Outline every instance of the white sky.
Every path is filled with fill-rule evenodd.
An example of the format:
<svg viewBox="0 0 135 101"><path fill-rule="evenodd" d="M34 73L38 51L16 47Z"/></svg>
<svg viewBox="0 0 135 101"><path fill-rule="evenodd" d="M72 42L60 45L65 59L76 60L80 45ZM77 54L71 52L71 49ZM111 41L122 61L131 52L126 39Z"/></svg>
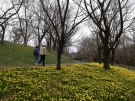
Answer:
<svg viewBox="0 0 135 101"><path fill-rule="evenodd" d="M83 24L81 28L78 32L72 39L74 41L82 38L83 37L89 36L91 33L89 29L84 25L86 24ZM28 44L29 45L34 46L34 45L33 41L29 41ZM135 0L131 0L131 2L135 2ZM4 38L7 39L9 37L7 36ZM75 46L74 48L71 49L76 50ZM5 0L3 0L1 1L5 2ZM6 0L7 1L9 0ZM78 39L78 37L79 37L79 38ZM76 44L76 43L75 42L75 44Z"/></svg>

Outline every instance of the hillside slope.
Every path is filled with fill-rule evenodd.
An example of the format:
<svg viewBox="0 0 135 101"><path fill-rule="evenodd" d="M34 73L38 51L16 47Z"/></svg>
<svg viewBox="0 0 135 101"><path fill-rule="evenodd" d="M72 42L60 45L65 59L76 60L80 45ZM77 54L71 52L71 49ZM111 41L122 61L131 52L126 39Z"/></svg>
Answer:
<svg viewBox="0 0 135 101"><path fill-rule="evenodd" d="M0 66L26 66L33 65L34 63L34 58L33 53L34 47L26 46L20 44L8 42L3 43L5 44L0 44ZM46 60L46 64L56 64L57 56L58 55L54 52L50 52L47 50ZM61 58L62 63L71 63L72 61L68 58L64 56L62 56L62 60Z"/></svg>

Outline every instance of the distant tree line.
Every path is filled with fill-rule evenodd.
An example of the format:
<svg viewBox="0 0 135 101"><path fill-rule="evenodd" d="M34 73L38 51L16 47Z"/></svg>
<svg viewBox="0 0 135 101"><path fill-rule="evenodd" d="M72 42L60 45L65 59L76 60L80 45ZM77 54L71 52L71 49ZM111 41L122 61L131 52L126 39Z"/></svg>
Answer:
<svg viewBox="0 0 135 101"><path fill-rule="evenodd" d="M128 32L122 35L119 41L117 48L115 49L115 53L113 53L111 52L110 56L109 63L113 65L114 64L122 64L130 66L135 66L135 34L133 30L134 30L134 29L130 29L129 31L128 29ZM97 36L94 36L94 34L90 34L92 35L85 37L81 40L80 41L77 46L77 50L78 50L74 55L74 59L81 61L83 61L82 59L86 58L87 60L87 62L96 62L103 63L103 59L104 59L102 55L103 50L102 50L101 46L100 48L97 42ZM132 30L132 34L131 31L131 30ZM72 54L71 57L72 59ZM113 61L112 59L113 57Z"/></svg>

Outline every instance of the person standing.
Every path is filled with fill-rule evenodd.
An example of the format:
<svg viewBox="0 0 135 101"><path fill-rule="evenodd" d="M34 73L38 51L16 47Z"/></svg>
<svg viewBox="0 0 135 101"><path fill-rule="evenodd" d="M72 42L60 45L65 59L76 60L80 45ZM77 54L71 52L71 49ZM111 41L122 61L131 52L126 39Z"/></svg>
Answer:
<svg viewBox="0 0 135 101"><path fill-rule="evenodd" d="M38 46L36 46L36 48L34 50L34 55L35 59L34 64L37 65L38 65L38 63L39 51Z"/></svg>
<svg viewBox="0 0 135 101"><path fill-rule="evenodd" d="M46 53L46 49L45 45L42 45L40 48L40 58L39 65L42 61L42 65L45 66L45 59Z"/></svg>

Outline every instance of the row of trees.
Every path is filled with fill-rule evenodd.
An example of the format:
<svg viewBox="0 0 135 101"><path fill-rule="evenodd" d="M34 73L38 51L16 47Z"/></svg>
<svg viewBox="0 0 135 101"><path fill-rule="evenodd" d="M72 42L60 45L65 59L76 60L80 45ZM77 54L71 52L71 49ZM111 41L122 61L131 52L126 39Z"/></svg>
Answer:
<svg viewBox="0 0 135 101"><path fill-rule="evenodd" d="M0 3L1 1L0 8L0 29L1 39L1 43L4 43L4 38L7 26L11 23L8 23L11 21L12 17L18 13L23 3L23 0L13 0L15 1L11 0L10 1L8 0L1 0ZM10 5L8 7L5 5Z"/></svg>
<svg viewBox="0 0 135 101"><path fill-rule="evenodd" d="M71 37L76 34L79 28L79 25L83 23L83 22L87 22L88 26L95 36L97 36L97 40L95 41L96 43L97 41L99 50L103 49L102 50L102 54L104 59L104 66L102 66L106 69L110 69L109 63L110 57L110 53L114 51L117 47L121 36L129 27L132 23L133 21L133 17L131 18L132 11L134 11L134 6L133 2L131 5L130 0L92 0L86 1L88 0L56 0L58 1L52 0L16 0L19 1L13 0L9 0L6 2L10 3L11 7L4 9L1 8L1 13L3 14L0 18L1 21L3 21L3 18L6 19L4 23L0 22L1 27L3 34L2 34L4 38L5 30L2 29L8 27L9 30L12 26L12 28L10 36L10 40L11 40L18 43L23 43L25 46L31 40L35 41L35 45L41 46L40 45L44 39L46 40L47 44L47 48L50 50L57 51L57 69L60 70L61 68L60 64L61 60L61 54L63 54L64 47L71 45ZM8 15L11 17L7 17L3 17ZM3 25L7 25L5 26L3 28ZM101 53L100 50L99 53Z"/></svg>
<svg viewBox="0 0 135 101"><path fill-rule="evenodd" d="M110 54L110 58L109 60L112 65L115 63L116 64L123 64L131 66L135 66L135 34L133 33L130 33L130 35L126 33L124 33L121 37L118 44L117 48L113 50ZM95 61L101 63L103 62L103 58L102 53L103 55L103 50L97 45L100 43L97 43L97 36L94 35L96 34L92 34L92 35L85 37L81 40L80 41L77 46L77 50L78 50L76 54L74 54L74 58L78 60L81 60L85 58L89 61ZM134 32L135 29L132 29L132 32Z"/></svg>

